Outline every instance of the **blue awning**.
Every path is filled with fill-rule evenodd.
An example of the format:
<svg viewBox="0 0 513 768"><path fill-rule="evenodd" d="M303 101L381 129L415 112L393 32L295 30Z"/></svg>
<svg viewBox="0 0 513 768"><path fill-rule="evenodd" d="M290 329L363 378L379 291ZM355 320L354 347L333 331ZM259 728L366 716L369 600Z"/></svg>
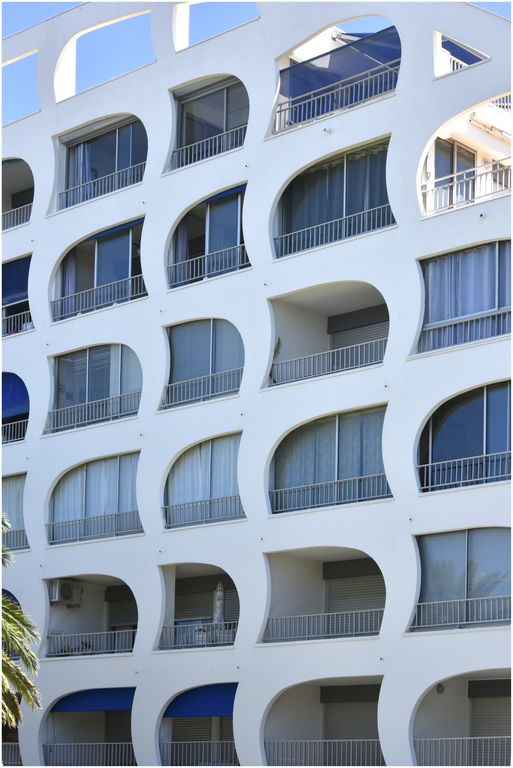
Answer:
<svg viewBox="0 0 513 768"><path fill-rule="evenodd" d="M31 258L30 256L2 264L2 304L5 306L26 300L28 296L28 276Z"/></svg>
<svg viewBox="0 0 513 768"><path fill-rule="evenodd" d="M128 688L117 688L91 689L77 692L64 697L58 700L52 708L51 712L72 712L95 711L121 711L131 710L135 692L135 688Z"/></svg>
<svg viewBox="0 0 513 768"><path fill-rule="evenodd" d="M28 392L24 383L20 377L12 373L6 372L2 374L2 418L7 419L22 415L26 416L29 412L29 399Z"/></svg>
<svg viewBox="0 0 513 768"><path fill-rule="evenodd" d="M119 232L126 231L138 225L142 225L144 222L144 216L135 220L130 221L99 232L83 240L81 243L84 243L96 240L100 238L109 236Z"/></svg>
<svg viewBox="0 0 513 768"><path fill-rule="evenodd" d="M236 187L228 189L224 191L210 197L203 202L210 203L217 200L227 197L233 196L241 192L245 191L247 185L246 183Z"/></svg>
<svg viewBox="0 0 513 768"><path fill-rule="evenodd" d="M232 716L234 700L238 683L221 683L194 688L186 691L177 696L169 705L164 713L164 717L192 717L215 716Z"/></svg>
<svg viewBox="0 0 513 768"><path fill-rule="evenodd" d="M453 56L468 65L474 64L482 60L479 56L473 53L469 50L449 39L444 39L442 42L442 48L448 51Z"/></svg>

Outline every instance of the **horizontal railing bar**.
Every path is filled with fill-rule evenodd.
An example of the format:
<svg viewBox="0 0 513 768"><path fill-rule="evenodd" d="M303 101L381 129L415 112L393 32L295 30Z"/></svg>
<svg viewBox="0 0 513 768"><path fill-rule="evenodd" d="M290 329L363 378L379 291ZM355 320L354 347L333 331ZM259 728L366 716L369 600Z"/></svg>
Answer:
<svg viewBox="0 0 513 768"><path fill-rule="evenodd" d="M119 512L106 515L94 516L65 521L54 521L46 524L48 543L55 544L92 539L122 536L143 531L138 511L134 510L129 512Z"/></svg>
<svg viewBox="0 0 513 768"><path fill-rule="evenodd" d="M473 178L468 176L468 174L473 174L483 169L502 165L512 161L510 156L509 156L500 160L490 161L474 167L435 178L432 182L424 182L422 185L422 189L427 188L433 184L442 181L448 180L448 182L462 176L467 176L469 181ZM509 166L503 165L504 169L509 168Z"/></svg>
<svg viewBox="0 0 513 768"><path fill-rule="evenodd" d="M176 624L164 626L161 633L159 647L161 650L177 648L178 649L188 647L204 647L224 645L233 645L238 627L238 621L205 623L198 621L198 623L184 625Z"/></svg>
<svg viewBox="0 0 513 768"><path fill-rule="evenodd" d="M163 507L166 528L183 527L189 525L195 525L233 519L246 518L239 496L230 496L180 503Z"/></svg>
<svg viewBox="0 0 513 768"><path fill-rule="evenodd" d="M132 652L137 629L124 629L100 632L53 635L48 635L47 640L48 647L46 657L91 655Z"/></svg>
<svg viewBox="0 0 513 768"><path fill-rule="evenodd" d="M136 414L139 407L141 392L136 391L129 393L92 401L50 411L48 415L45 433L50 433L104 421L110 421Z"/></svg>
<svg viewBox="0 0 513 768"><path fill-rule="evenodd" d="M234 741L208 741L178 742L160 742L161 761L163 765L188 766L212 765L231 766L238 766L239 764Z"/></svg>
<svg viewBox="0 0 513 768"><path fill-rule="evenodd" d="M25 439L26 430L28 425L28 419L23 419L13 422L7 423L2 425L2 444L21 441Z"/></svg>
<svg viewBox="0 0 513 768"><path fill-rule="evenodd" d="M20 750L19 743L10 743L2 742L2 762L4 766L22 766Z"/></svg>
<svg viewBox="0 0 513 768"><path fill-rule="evenodd" d="M27 549L29 548L28 540L25 529L21 528L22 529L10 529L2 533L2 542L7 548L13 551Z"/></svg>
<svg viewBox="0 0 513 768"><path fill-rule="evenodd" d="M268 766L373 766L385 764L378 739L360 739L332 740L324 739L322 740L282 740L264 741Z"/></svg>
<svg viewBox="0 0 513 768"><path fill-rule="evenodd" d="M2 213L2 229L5 230L16 227L29 222L33 203L30 203L23 206L11 209Z"/></svg>
<svg viewBox="0 0 513 768"><path fill-rule="evenodd" d="M419 338L418 349L419 353L500 336L511 333L511 310L509 307L491 312L481 313L460 318L454 318L434 323L425 324Z"/></svg>
<svg viewBox="0 0 513 768"><path fill-rule="evenodd" d="M167 266L168 284L170 288L191 282L195 282L222 274L240 270L251 266L247 254L245 245L241 244L180 262L176 262Z"/></svg>
<svg viewBox="0 0 513 768"><path fill-rule="evenodd" d="M31 316L30 309L13 315L7 316L2 318L2 336L4 337L20 333L34 328Z"/></svg>
<svg viewBox="0 0 513 768"><path fill-rule="evenodd" d="M379 634L384 611L384 608L376 608L351 611L278 617L269 617L263 637L263 642L304 640L319 638L330 638Z"/></svg>
<svg viewBox="0 0 513 768"><path fill-rule="evenodd" d="M430 490L444 489L472 484L510 479L511 475L511 451L504 451L495 453L469 457L464 457L426 464L418 465L420 486L423 491Z"/></svg>
<svg viewBox="0 0 513 768"><path fill-rule="evenodd" d="M414 739L414 746L418 765L435 766L509 766L511 755L511 736L487 736L471 737L454 737Z"/></svg>
<svg viewBox="0 0 513 768"><path fill-rule="evenodd" d="M132 742L113 742L91 743L78 742L71 743L43 744L44 765L58 766L133 766L137 765Z"/></svg>
<svg viewBox="0 0 513 768"><path fill-rule="evenodd" d="M508 594L504 596L492 596L417 603L415 613L410 629L414 630L418 628L435 628L443 626L460 626L468 624L477 624L507 622L511 621L511 598Z"/></svg>
<svg viewBox="0 0 513 768"><path fill-rule="evenodd" d="M216 135L175 149L172 154L171 168L174 169L186 166L231 150L239 148L243 145L246 133L247 125L243 125Z"/></svg>
<svg viewBox="0 0 513 768"><path fill-rule="evenodd" d="M147 295L146 288L142 274L134 276L61 297L50 302L52 318L55 321L72 316L122 302L123 303Z"/></svg>
<svg viewBox="0 0 513 768"><path fill-rule="evenodd" d="M243 367L231 370L207 375L177 382L166 385L160 406L163 409L194 401L211 399L220 395L238 391L242 377Z"/></svg>
<svg viewBox="0 0 513 768"><path fill-rule="evenodd" d="M87 181L79 185L67 189L59 193L59 209L61 210L127 187L142 181L144 173L146 162L144 162L122 169L101 177Z"/></svg>

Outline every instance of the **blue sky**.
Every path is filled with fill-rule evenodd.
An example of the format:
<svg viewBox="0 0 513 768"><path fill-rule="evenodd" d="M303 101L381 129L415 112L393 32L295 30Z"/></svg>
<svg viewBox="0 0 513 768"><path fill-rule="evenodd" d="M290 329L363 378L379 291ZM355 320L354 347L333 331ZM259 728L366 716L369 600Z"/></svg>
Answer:
<svg viewBox="0 0 513 768"><path fill-rule="evenodd" d="M154 60L149 27L149 14L109 27L107 27L80 38L77 44L77 91L83 90ZM194 43L255 18L258 14L255 2L207 2L191 6L190 18L190 44ZM39 109L35 86L35 75L36 55L17 62L3 70L3 124ZM77 2L2 2L3 38L81 4ZM511 5L505 2L477 2L473 4L511 19ZM347 26L348 31L371 32L381 27L370 18L366 23L359 21ZM97 55L98 50L110 55Z"/></svg>

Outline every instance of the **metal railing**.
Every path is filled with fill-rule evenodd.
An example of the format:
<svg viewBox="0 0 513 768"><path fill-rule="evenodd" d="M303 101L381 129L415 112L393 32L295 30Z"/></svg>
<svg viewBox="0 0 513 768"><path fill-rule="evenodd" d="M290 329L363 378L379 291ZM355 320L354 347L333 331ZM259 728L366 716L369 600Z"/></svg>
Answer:
<svg viewBox="0 0 513 768"><path fill-rule="evenodd" d="M48 635L47 640L47 657L84 656L90 655L124 653L132 651L137 630L132 629L118 630L101 632L55 635Z"/></svg>
<svg viewBox="0 0 513 768"><path fill-rule="evenodd" d="M510 157L488 163L463 171L438 178L422 185L424 204L426 214L471 203L476 200L511 191L511 168L509 164L511 159Z"/></svg>
<svg viewBox="0 0 513 768"><path fill-rule="evenodd" d="M4 337L20 333L34 328L30 311L26 311L2 318L2 336Z"/></svg>
<svg viewBox="0 0 513 768"><path fill-rule="evenodd" d="M162 765L171 766L238 766L239 764L234 741L203 741L201 742L160 742L160 749Z"/></svg>
<svg viewBox="0 0 513 768"><path fill-rule="evenodd" d="M273 363L271 370L271 384L275 385L325 375L336 372L369 366L383 361L387 342L387 338L383 338L315 354L282 362Z"/></svg>
<svg viewBox="0 0 513 768"><path fill-rule="evenodd" d="M493 105L506 111L511 111L511 93L506 95L495 99L491 102Z"/></svg>
<svg viewBox="0 0 513 768"><path fill-rule="evenodd" d="M507 480L511 478L511 451L505 451L496 453L437 462L418 466L420 486L423 491L444 490L462 486Z"/></svg>
<svg viewBox="0 0 513 768"><path fill-rule="evenodd" d="M59 193L58 200L59 210L65 209L124 188L141 182L143 178L146 163L143 162L90 181L89 181Z"/></svg>
<svg viewBox="0 0 513 768"><path fill-rule="evenodd" d="M491 623L509 623L511 619L511 596L495 596L459 599L424 603L417 604L414 618L410 630L414 630L423 628L434 629L442 627L452 627L456 628L468 625Z"/></svg>
<svg viewBox="0 0 513 768"><path fill-rule="evenodd" d="M238 627L238 621L231 622L207 623L188 624L184 625L177 624L170 626L164 626L161 634L159 646L160 650L218 646L225 645L233 645Z"/></svg>
<svg viewBox="0 0 513 768"><path fill-rule="evenodd" d="M159 409L177 406L190 402L206 400L227 394L238 392L242 377L243 367L231 370L207 375L166 385Z"/></svg>
<svg viewBox="0 0 513 768"><path fill-rule="evenodd" d="M28 418L17 421L8 423L2 425L2 444L10 443L24 440L28 423Z"/></svg>
<svg viewBox="0 0 513 768"><path fill-rule="evenodd" d="M385 764L378 739L356 739L354 740L311 740L265 741L265 749L268 766L380 766Z"/></svg>
<svg viewBox="0 0 513 768"><path fill-rule="evenodd" d="M239 496L230 496L189 502L171 505L163 507L165 523L165 528L173 528L204 524L213 522L245 518L245 514Z"/></svg>
<svg viewBox="0 0 513 768"><path fill-rule="evenodd" d="M511 758L511 738L507 736L492 736L490 737L434 738L430 739L414 739L414 745L418 765L427 766L509 766Z"/></svg>
<svg viewBox="0 0 513 768"><path fill-rule="evenodd" d="M120 536L144 532L137 510L65 521L52 522L46 524L48 544L52 544Z"/></svg>
<svg viewBox="0 0 513 768"><path fill-rule="evenodd" d="M464 318L456 318L426 325L423 328L419 339L418 348L419 353L443 348L508 334L511 332L511 308L500 309L500 310Z"/></svg>
<svg viewBox="0 0 513 768"><path fill-rule="evenodd" d="M242 244L173 264L167 267L168 286L172 288L199 281L222 274L240 270L250 266L245 246Z"/></svg>
<svg viewBox="0 0 513 768"><path fill-rule="evenodd" d="M22 766L21 756L19 747L19 743L7 743L3 742L2 745L2 764L5 766Z"/></svg>
<svg viewBox="0 0 513 768"><path fill-rule="evenodd" d="M389 203L375 208L360 212L341 218L316 225L290 233L286 233L274 238L276 258L307 250L381 229L395 224L395 220Z"/></svg>
<svg viewBox="0 0 513 768"><path fill-rule="evenodd" d="M272 642L334 638L348 636L373 635L379 634L384 608L355 611L269 618L267 624L263 638L263 642Z"/></svg>
<svg viewBox="0 0 513 768"><path fill-rule="evenodd" d="M28 549L29 547L25 529L11 529L2 533L2 543L10 550L14 551Z"/></svg>
<svg viewBox="0 0 513 768"><path fill-rule="evenodd" d="M171 168L176 169L207 159L228 151L239 148L243 145L246 133L247 125L243 125L226 132L218 134L214 136L173 150Z"/></svg>
<svg viewBox="0 0 513 768"><path fill-rule="evenodd" d="M374 475L345 479L290 488L273 490L269 491L272 512L276 513L363 501L390 497L391 493L385 474L376 474Z"/></svg>
<svg viewBox="0 0 513 768"><path fill-rule="evenodd" d="M3 212L2 215L2 230L6 230L28 223L30 219L32 207L32 203Z"/></svg>
<svg viewBox="0 0 513 768"><path fill-rule="evenodd" d="M449 58L450 68L452 72L459 71L467 67L468 65L464 62L459 59L454 57L455 56L450 56Z"/></svg>
<svg viewBox="0 0 513 768"><path fill-rule="evenodd" d="M395 89L399 72L400 59L396 59L350 77L295 97L279 104L277 108L274 132L279 133L297 125L310 122L318 118L356 105L383 95Z"/></svg>
<svg viewBox="0 0 513 768"><path fill-rule="evenodd" d="M132 742L113 742L109 743L75 743L43 744L44 762L46 766L137 766L136 762Z"/></svg>
<svg viewBox="0 0 513 768"><path fill-rule="evenodd" d="M142 273L122 280L99 286L53 300L50 302L52 320L56 321L84 313L91 312L115 304L127 302L147 295L146 288Z"/></svg>
<svg viewBox="0 0 513 768"><path fill-rule="evenodd" d="M126 394L89 402L55 410L49 412L45 429L45 433L51 433L71 429L105 421L109 421L132 415L137 414L140 401L141 391Z"/></svg>

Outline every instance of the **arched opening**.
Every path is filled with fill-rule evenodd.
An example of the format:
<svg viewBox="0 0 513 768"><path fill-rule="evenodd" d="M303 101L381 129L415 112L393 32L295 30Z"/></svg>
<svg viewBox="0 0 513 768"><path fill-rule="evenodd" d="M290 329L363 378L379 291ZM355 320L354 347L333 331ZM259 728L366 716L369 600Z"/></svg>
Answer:
<svg viewBox="0 0 513 768"><path fill-rule="evenodd" d="M30 219L34 194L34 181L32 172L29 166L24 160L17 158L2 160L2 229L7 230L28 223Z"/></svg>
<svg viewBox="0 0 513 768"><path fill-rule="evenodd" d="M2 443L5 444L24 440L28 423L29 413L29 397L27 389L24 383L20 377L13 373L7 372L2 372Z"/></svg>
<svg viewBox="0 0 513 768"><path fill-rule="evenodd" d="M191 402L196 402L238 393L244 368L244 347L240 334L233 324L223 319L212 318L183 323L168 328L168 334L171 362L170 369L169 384L165 386L160 408L165 409L182 405Z"/></svg>

